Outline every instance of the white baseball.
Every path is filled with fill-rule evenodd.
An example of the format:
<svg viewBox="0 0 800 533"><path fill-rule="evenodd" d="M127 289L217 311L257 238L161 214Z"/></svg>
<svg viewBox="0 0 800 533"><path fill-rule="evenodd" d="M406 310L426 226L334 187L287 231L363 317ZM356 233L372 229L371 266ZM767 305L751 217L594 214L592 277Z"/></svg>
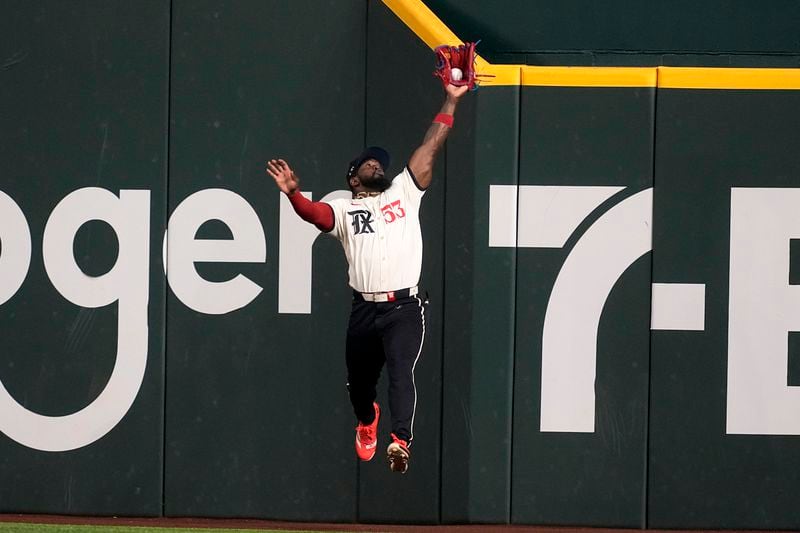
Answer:
<svg viewBox="0 0 800 533"><path fill-rule="evenodd" d="M456 67L451 69L451 80L456 81L462 80L463 74L462 70Z"/></svg>

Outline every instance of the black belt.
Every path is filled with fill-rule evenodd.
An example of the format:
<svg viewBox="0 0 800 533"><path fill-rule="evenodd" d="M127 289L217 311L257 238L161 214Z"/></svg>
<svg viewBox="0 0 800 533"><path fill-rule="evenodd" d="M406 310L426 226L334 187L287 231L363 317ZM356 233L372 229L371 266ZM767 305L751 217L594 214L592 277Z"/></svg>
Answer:
<svg viewBox="0 0 800 533"><path fill-rule="evenodd" d="M396 300L413 296L418 295L418 288L417 286L409 288L392 291L382 292L362 293L354 290L353 295L356 300L372 302L391 302Z"/></svg>

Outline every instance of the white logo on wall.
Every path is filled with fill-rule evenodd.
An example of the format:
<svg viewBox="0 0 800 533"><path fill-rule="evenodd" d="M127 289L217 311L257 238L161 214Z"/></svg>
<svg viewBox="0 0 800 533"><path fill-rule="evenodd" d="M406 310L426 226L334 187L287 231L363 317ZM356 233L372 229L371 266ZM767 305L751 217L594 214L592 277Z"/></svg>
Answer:
<svg viewBox="0 0 800 533"><path fill-rule="evenodd" d="M800 287L789 285L789 239L800 238L800 217L796 216L800 199L800 189L762 188L731 188L731 206L727 424L727 434L778 435L800 435L800 387L787 385L788 352L787 332L800 330ZM594 432L597 334L601 313L613 286L631 264L651 249L652 188L626 197L601 215L575 244L558 275L547 306L542 341L541 415L540 430L546 432ZM588 215L622 188L616 187L524 186L491 186L489 246L504 247L560 248ZM704 331L705 285L690 283L652 283L651 329Z"/></svg>
<svg viewBox="0 0 800 533"><path fill-rule="evenodd" d="M84 188L67 195L53 210L45 228L42 245L45 268L54 287L73 304L91 309L117 302L119 313L116 363L106 387L94 401L76 413L55 417L40 415L20 405L0 382L0 431L21 444L43 451L66 451L91 444L112 430L131 408L141 386L147 361L149 273L149 191L121 189L119 197L101 188ZM731 232L727 432L742 434L800 434L800 388L787 385L787 332L800 330L800 289L788 284L788 239L800 238L800 220L796 215L800 189L733 188L731 200ZM617 280L633 262L651 249L652 189L625 198L598 218L575 244L557 277L548 303L543 333L541 431L594 432L597 328L605 301ZM192 310L213 315L226 314L250 304L263 289L242 274L224 282L207 282L195 269L195 261L265 263L267 238L254 208L242 196L225 189L204 189L189 196L172 212L163 244L167 279L175 295ZM623 189L619 187L491 186L489 246L559 248L596 208ZM280 215L278 313L311 313L312 246L320 231L299 219L281 194ZM26 216L12 198L0 191L0 306L20 290L29 269L32 243ZM686 283L654 283L652 287L652 328L663 330L704 330L705 285ZM73 255L73 241L80 226L93 219L107 222L116 233L120 251L115 264L108 273L93 278L82 272ZM194 239L198 228L207 220L219 220L231 228L231 240ZM322 200L349 197L349 191L334 191Z"/></svg>
<svg viewBox="0 0 800 533"><path fill-rule="evenodd" d="M44 230L42 250L46 272L56 290L74 305L95 308L118 302L118 336L116 360L110 379L97 398L81 410L65 416L43 416L20 405L0 382L0 431L21 444L42 451L67 451L88 445L104 436L120 422L132 405L142 384L147 360L150 235L150 192L145 190L121 190L118 197L102 188L83 188L70 193L54 208ZM197 273L193 263L200 261L236 262L265 262L266 242L262 226L252 206L238 194L222 189L206 189L189 196L174 211L169 223L169 244L166 235L163 249L167 251L168 281L176 296L190 308L206 314L224 314L248 305L261 291L260 287L242 275L225 282L208 282ZM11 298L21 286L29 268L32 244L28 223L18 205L7 195L0 191L0 240L3 246L0 258L0 305ZM76 263L73 253L74 238L82 224L93 220L107 221L117 235L119 250L116 262L108 273L95 277L87 276ZM232 230L232 240L194 239L197 230L206 220L220 219Z"/></svg>
<svg viewBox="0 0 800 533"><path fill-rule="evenodd" d="M118 337L116 361L109 381L97 398L78 412L63 416L43 416L20 405L0 382L0 430L14 440L31 448L47 451L65 451L85 446L97 440L114 428L131 407L142 383L147 360L149 272L149 191L122 190L118 198L106 189L86 188L69 193L54 209L44 229L42 249L45 268L54 287L70 302L82 307L95 308L118 302ZM0 303L4 303L16 293L27 273L31 252L30 232L23 213L11 198L3 194L0 198L0 236L3 246L0 270ZM115 231L119 245L117 261L110 271L98 277L90 277L82 272L73 255L73 240L79 228L90 219L106 221Z"/></svg>

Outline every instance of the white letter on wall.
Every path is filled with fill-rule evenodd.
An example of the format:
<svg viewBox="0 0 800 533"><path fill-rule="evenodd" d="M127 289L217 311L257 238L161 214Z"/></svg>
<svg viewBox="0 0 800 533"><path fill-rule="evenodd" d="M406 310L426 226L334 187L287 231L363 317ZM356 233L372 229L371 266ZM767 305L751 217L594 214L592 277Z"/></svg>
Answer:
<svg viewBox="0 0 800 533"><path fill-rule="evenodd" d="M542 343L542 381L540 427L542 432L594 432L595 414L595 388L597 341L599 323L604 305L617 280L640 257L651 250L652 189L646 189L625 199L610 209L591 226L572 249L556 279L546 311Z"/></svg>
<svg viewBox="0 0 800 533"><path fill-rule="evenodd" d="M194 262L219 262L262 263L266 261L266 241L262 225L252 206L241 196L231 191L222 189L205 189L190 195L177 206L169 220L167 238L167 273L169 284L175 295L186 305L196 311L214 315L227 313L248 305L263 290L260 286L241 274L226 282L211 282L202 278L195 269ZM231 240L195 239L195 235L202 224L210 220L219 220L228 226L233 236Z"/></svg>
<svg viewBox="0 0 800 533"><path fill-rule="evenodd" d="M17 291L23 283L29 268L31 256L31 237L29 227L23 212L11 197L0 190L0 244L3 248L0 252L0 305L9 300Z"/></svg>
<svg viewBox="0 0 800 533"><path fill-rule="evenodd" d="M800 331L800 286L789 284L789 239L800 238L800 189L772 188L731 188L730 281L729 300L727 412L727 434L800 435L800 387L788 386L788 331Z"/></svg>
<svg viewBox="0 0 800 533"><path fill-rule="evenodd" d="M0 383L0 430L14 440L28 447L45 451L64 451L86 446L108 433L125 415L135 400L143 380L147 357L148 332L147 311L149 292L149 191L121 190L119 198L107 190L98 188L84 188L67 195L54 209L45 227L43 239L43 256L45 268L54 286L66 299L79 306L94 308L118 302L118 337L116 361L109 381L98 397L86 407L70 415L53 417L37 414L20 405ZM102 276L90 277L82 272L73 255L73 242L78 229L89 220L103 220L115 230L119 245L118 259L112 269Z"/></svg>

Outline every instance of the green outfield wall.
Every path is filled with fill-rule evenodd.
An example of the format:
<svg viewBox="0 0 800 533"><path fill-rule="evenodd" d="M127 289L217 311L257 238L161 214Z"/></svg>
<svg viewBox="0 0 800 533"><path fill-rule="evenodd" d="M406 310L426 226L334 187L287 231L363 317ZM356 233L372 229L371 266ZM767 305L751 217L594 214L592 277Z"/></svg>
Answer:
<svg viewBox="0 0 800 533"><path fill-rule="evenodd" d="M420 142L443 98L429 46L392 11L393 2L181 0L13 2L1 6L0 37L0 335L0 512L120 516L245 517L303 521L390 523L498 523L649 528L800 529L796 500L800 483L800 211L800 77L796 70L562 69L510 66L506 77L464 97L421 211L425 252L421 287L430 299L425 345L414 376L418 394L411 468L405 477L391 473L381 459L359 464L352 449L354 421L345 386L344 343L351 296L340 245L300 220L263 170L266 159L284 157L301 177L303 191L315 200L344 196L346 163L367 144L387 147L397 172ZM430 2L442 19L468 34L472 3ZM744 58L739 66L776 66L753 58L735 22L717 32L734 41L725 53ZM511 25L506 48L492 44L494 56L528 54ZM792 44L776 35L765 55L797 61ZM380 424L381 446L388 444L387 416ZM674 64L692 64L696 45ZM387 405L384 381L378 399Z"/></svg>
<svg viewBox="0 0 800 533"><path fill-rule="evenodd" d="M600 3L589 0L563 0L559 2L543 0L500 0L493 2L477 0L427 0L426 4L463 40L481 40L481 53L492 62L503 63L598 66L607 65L735 66L782 67L795 68L800 66L800 44L793 29L800 18L800 4L791 0L774 0L764 3L723 0L651 0L646 3L632 3L625 0L606 0Z"/></svg>

